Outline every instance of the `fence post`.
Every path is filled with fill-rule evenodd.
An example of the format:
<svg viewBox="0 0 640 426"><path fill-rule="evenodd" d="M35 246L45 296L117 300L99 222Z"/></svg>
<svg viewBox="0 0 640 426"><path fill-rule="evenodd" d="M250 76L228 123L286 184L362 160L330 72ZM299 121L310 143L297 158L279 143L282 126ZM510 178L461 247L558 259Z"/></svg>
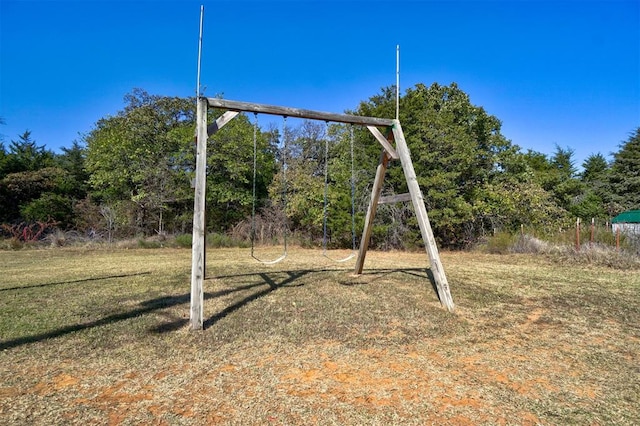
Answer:
<svg viewBox="0 0 640 426"><path fill-rule="evenodd" d="M576 223L576 236L575 245L576 251L580 251L580 218L577 218Z"/></svg>
<svg viewBox="0 0 640 426"><path fill-rule="evenodd" d="M594 240L595 224L595 220L592 216L591 227L590 244L590 246L593 246Z"/></svg>

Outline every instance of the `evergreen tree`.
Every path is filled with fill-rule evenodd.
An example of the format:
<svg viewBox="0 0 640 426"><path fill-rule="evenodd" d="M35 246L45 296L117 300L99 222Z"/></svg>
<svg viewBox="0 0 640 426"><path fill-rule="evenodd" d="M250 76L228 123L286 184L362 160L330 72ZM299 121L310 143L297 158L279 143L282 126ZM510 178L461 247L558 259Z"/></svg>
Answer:
<svg viewBox="0 0 640 426"><path fill-rule="evenodd" d="M607 173L609 169L609 165L605 157L600 153L592 154L586 158L582 165L583 169L581 176L583 182L591 184L598 182L603 182L606 178Z"/></svg>
<svg viewBox="0 0 640 426"><path fill-rule="evenodd" d="M31 132L27 129L19 138L17 141L12 140L9 146L9 151L5 173L13 173L29 171L36 171L46 167L53 166L54 154L50 151L45 149L45 145L39 146L31 137Z"/></svg>
<svg viewBox="0 0 640 426"><path fill-rule="evenodd" d="M640 209L640 126L636 130L631 133L627 141L622 143L618 152L614 154L614 159L611 165L608 182L611 193L611 202L614 203L614 211L610 213L615 214L623 210L636 209Z"/></svg>
<svg viewBox="0 0 640 426"><path fill-rule="evenodd" d="M45 221L49 219L59 221L62 226L69 226L71 217L70 213L72 201L70 196L74 183L67 172L55 164L55 155L43 146L39 146L31 137L31 131L25 131L17 141L11 141L9 152L4 154L3 165L3 175L0 180L0 199L3 205L0 220L7 222L33 221L38 220Z"/></svg>
<svg viewBox="0 0 640 426"><path fill-rule="evenodd" d="M547 189L553 193L557 203L563 208L571 212L575 215L577 213L573 211L573 206L579 203L583 190L583 186L581 182L577 177L577 171L574 160L574 150L570 148L562 148L556 144L556 149L551 159L552 172L554 183L552 187Z"/></svg>
<svg viewBox="0 0 640 426"><path fill-rule="evenodd" d="M583 191L576 199L576 201L571 208L571 212L574 216L579 217L586 221L592 218L602 218L606 219L608 215L605 205L605 200L609 198L609 194L606 185L608 177L609 166L605 158L601 153L593 154L586 158L582 165L583 170L580 175Z"/></svg>
<svg viewBox="0 0 640 426"><path fill-rule="evenodd" d="M72 192L74 197L78 199L84 198L86 196L88 188L88 183L90 176L86 169L86 149L79 141L74 141L70 148L63 147L62 150L63 153L55 157L56 162L60 167L68 172L73 181L73 188Z"/></svg>

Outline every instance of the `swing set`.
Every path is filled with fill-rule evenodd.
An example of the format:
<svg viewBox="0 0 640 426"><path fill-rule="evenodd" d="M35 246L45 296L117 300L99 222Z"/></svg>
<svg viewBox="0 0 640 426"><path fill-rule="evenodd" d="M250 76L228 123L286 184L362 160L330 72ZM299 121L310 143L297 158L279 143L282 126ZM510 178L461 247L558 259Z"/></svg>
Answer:
<svg viewBox="0 0 640 426"><path fill-rule="evenodd" d="M411 201L415 212L430 263L430 268L441 304L449 311L454 311L454 306L426 209L423 195L419 186L401 125L399 120L323 112L309 110L212 98L197 96L197 144L192 255L190 323L192 331L203 329L203 284L206 264L205 241L205 204L207 140L241 112L254 113L254 164L251 256L263 264L272 265L287 258L287 231L285 223L283 255L273 260L259 259L254 252L256 195L257 143L257 113L284 116L285 127L283 141L285 152L283 159L283 200L286 205L286 121L287 117L351 124L351 202L353 254L344 259L334 260L338 262L345 262L356 256L355 219L355 193L353 147L353 125L365 126L383 148L377 168L355 265L354 272L357 276L362 273L372 231L376 211L379 204ZM381 195L386 171L391 160L400 160L408 187L409 193L383 197ZM325 180L323 218L323 256L330 258L327 253L328 175L328 141L325 139ZM211 124L207 125L207 113L209 108L218 108L226 111ZM385 133L380 132L379 128L383 128Z"/></svg>

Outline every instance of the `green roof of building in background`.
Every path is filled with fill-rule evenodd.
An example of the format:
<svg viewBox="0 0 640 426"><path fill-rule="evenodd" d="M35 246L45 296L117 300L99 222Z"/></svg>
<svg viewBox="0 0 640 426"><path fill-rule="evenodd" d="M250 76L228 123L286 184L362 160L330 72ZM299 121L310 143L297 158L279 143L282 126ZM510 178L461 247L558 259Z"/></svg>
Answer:
<svg viewBox="0 0 640 426"><path fill-rule="evenodd" d="M640 223L640 210L631 210L622 213L613 218L611 222L614 223Z"/></svg>

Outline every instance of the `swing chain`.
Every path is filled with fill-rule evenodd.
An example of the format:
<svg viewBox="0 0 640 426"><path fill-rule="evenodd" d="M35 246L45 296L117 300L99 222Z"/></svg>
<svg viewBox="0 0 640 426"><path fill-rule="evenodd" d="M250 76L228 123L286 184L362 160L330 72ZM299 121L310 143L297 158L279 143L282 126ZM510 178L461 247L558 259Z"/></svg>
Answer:
<svg viewBox="0 0 640 426"><path fill-rule="evenodd" d="M350 126L350 146L351 168L351 208L352 230L352 248L355 253L356 247L356 234L355 211L355 197L356 193L355 182L356 178L355 177L354 152L354 132L353 123Z"/></svg>
<svg viewBox="0 0 640 426"><path fill-rule="evenodd" d="M287 219L287 174L287 140L288 136L287 121L287 117L286 114L283 118L283 140L282 163L282 183L283 187L282 191L283 213L284 218L283 229L284 250L285 256L287 251L287 232L288 228Z"/></svg>
<svg viewBox="0 0 640 426"><path fill-rule="evenodd" d="M351 168L351 176L350 180L351 192L351 197L352 247L353 253L345 259L335 260L337 262L343 262L355 257L356 245L355 209L355 175L354 152L354 135L353 124L350 127L350 146ZM328 257L327 255L328 225L327 227L328 215L328 169L329 157L328 153L329 149L329 123L326 121L325 148L324 181L325 184L324 189L323 225L323 256Z"/></svg>
<svg viewBox="0 0 640 426"><path fill-rule="evenodd" d="M323 254L326 254L327 248L327 236L328 228L327 230L328 212L328 165L329 157L328 159L329 143L329 124L328 120L325 124L325 146L324 169L324 197L323 220Z"/></svg>
<svg viewBox="0 0 640 426"><path fill-rule="evenodd" d="M257 162L257 142L258 120L258 114L254 112L254 118L253 141L253 171L252 206L252 210L251 233L250 237L251 241L251 255L253 258L254 254L255 237L256 229L256 196Z"/></svg>

